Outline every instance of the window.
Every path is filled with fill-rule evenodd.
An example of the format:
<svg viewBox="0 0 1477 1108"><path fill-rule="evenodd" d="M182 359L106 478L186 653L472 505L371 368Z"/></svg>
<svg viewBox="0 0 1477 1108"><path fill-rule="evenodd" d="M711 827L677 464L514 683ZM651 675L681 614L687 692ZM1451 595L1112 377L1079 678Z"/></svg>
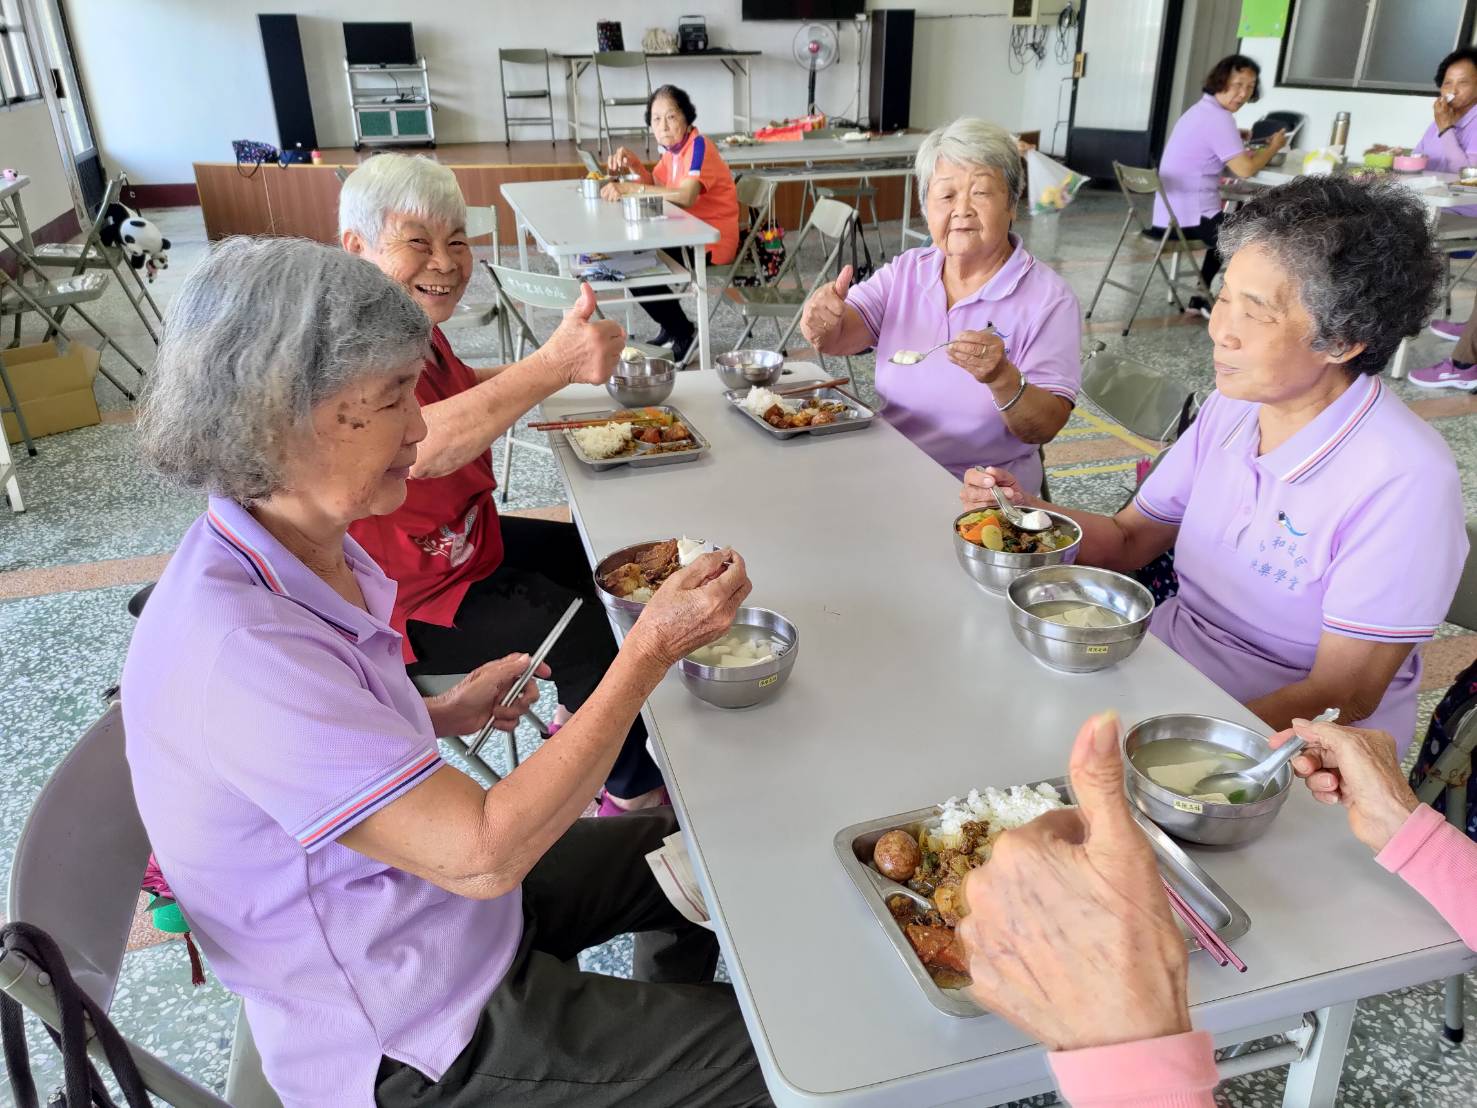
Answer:
<svg viewBox="0 0 1477 1108"><path fill-rule="evenodd" d="M1474 0L1296 0L1282 51L1279 84L1381 91L1431 93L1437 62L1459 45L1471 41Z"/></svg>
<svg viewBox="0 0 1477 1108"><path fill-rule="evenodd" d="M0 105L40 98L40 90L32 60L31 45L23 21L19 0L0 0Z"/></svg>

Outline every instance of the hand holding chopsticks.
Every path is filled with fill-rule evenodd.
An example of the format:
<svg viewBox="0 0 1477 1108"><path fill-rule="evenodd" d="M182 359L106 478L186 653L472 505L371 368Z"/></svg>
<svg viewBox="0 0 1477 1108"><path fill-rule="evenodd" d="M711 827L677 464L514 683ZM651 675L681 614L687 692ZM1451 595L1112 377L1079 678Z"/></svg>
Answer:
<svg viewBox="0 0 1477 1108"><path fill-rule="evenodd" d="M500 700L499 706L505 708L510 706L516 701L576 614L583 602L579 597L571 603L549 634L530 659L522 674L513 682ZM468 757L475 757L494 729L495 718L491 715L468 748Z"/></svg>

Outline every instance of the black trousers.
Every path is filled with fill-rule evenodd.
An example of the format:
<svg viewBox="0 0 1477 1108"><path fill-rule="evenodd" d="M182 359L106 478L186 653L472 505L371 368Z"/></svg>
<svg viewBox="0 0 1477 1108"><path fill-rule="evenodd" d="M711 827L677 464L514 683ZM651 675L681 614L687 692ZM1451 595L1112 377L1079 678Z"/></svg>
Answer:
<svg viewBox="0 0 1477 1108"><path fill-rule="evenodd" d="M657 808L612 818L578 820L523 881L524 936L508 973L487 1002L471 1041L438 1083L403 1063L384 1058L377 1081L376 1102L384 1108L481 1108L503 1104L534 1108L569 1105L583 1108L739 1108L771 1104L731 987L710 981L718 958L715 936L683 919L660 890L643 857L677 828L670 808ZM635 981L581 972L574 959L583 948L635 931Z"/></svg>
<svg viewBox="0 0 1477 1108"><path fill-rule="evenodd" d="M596 688L617 653L617 645L595 591L592 572L573 524L504 516L500 521L505 559L492 574L471 586L459 606L452 628L409 620L406 632L418 660L407 668L411 676L465 673L511 653L534 651L577 595L586 601L547 658L562 704L575 711ZM605 784L609 793L621 798L633 798L662 785L661 774L645 749L647 731L638 715Z"/></svg>
<svg viewBox="0 0 1477 1108"><path fill-rule="evenodd" d="M1220 229L1224 221L1224 212L1217 212L1214 216L1203 218L1199 224L1180 228L1187 240L1203 242L1206 246L1206 251L1201 267L1201 277L1208 289L1223 263L1218 250L1218 238ZM1153 237L1159 237L1168 232L1166 228L1151 228Z"/></svg>
<svg viewBox="0 0 1477 1108"><path fill-rule="evenodd" d="M642 302L641 306L649 317L654 321L671 337L687 337L695 332L695 325L686 315L681 300L664 300L652 302ZM693 260L690 248L663 248L662 252L683 265L692 268ZM668 287L654 287L640 291L644 294L674 294L681 290Z"/></svg>

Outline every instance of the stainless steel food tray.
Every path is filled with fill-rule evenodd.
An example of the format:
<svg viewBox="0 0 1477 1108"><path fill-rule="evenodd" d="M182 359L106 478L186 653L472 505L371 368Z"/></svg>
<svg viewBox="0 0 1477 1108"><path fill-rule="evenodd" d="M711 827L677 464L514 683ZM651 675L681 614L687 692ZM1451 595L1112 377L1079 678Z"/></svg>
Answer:
<svg viewBox="0 0 1477 1108"><path fill-rule="evenodd" d="M925 996L940 1011L958 1018L972 1018L987 1014L961 989L943 989L935 983L891 915L882 896L867 875L875 842L888 830L936 826L939 817L936 806L860 823L843 829L834 838L834 848L841 863ZM1162 875L1221 937L1230 942L1248 933L1251 921L1245 910L1172 840L1134 809L1133 817L1146 834L1156 854ZM1067 802L1072 800L1068 779L1060 776L1043 782L1056 788ZM1189 951L1200 950L1200 944L1186 932L1186 946Z"/></svg>
<svg viewBox="0 0 1477 1108"><path fill-rule="evenodd" d="M645 405L642 409L616 408L575 413L561 417L561 421L608 419L620 412L651 408L673 416L688 428L696 445L687 450L646 453L649 448L639 443L635 452L607 459L594 459L583 451L570 430L559 432L577 459L596 470L605 470L628 464L633 468L647 468L694 461L710 450L710 444L686 416L674 407L663 405Z"/></svg>
<svg viewBox="0 0 1477 1108"><path fill-rule="evenodd" d="M869 426L878 413L850 394L838 388L823 389L813 394L821 398L845 403L853 414L834 423L815 427L784 429L776 428L741 407L741 401L749 390L728 390L723 393L734 411L755 424L774 438L787 439L802 435L826 435L860 430ZM784 383L785 390L804 386L812 381L817 384L821 379L812 378L808 381L804 380Z"/></svg>

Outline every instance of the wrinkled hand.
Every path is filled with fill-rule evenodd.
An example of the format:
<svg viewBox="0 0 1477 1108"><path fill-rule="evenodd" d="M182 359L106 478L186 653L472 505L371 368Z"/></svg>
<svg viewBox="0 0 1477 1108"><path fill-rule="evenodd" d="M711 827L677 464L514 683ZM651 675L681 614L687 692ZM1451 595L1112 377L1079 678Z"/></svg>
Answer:
<svg viewBox="0 0 1477 1108"><path fill-rule="evenodd" d="M1040 502L1025 494L1012 474L1001 468L975 466L966 471L960 491L960 500L967 510L997 506L992 489L998 486L1010 502L1018 506L1040 506Z"/></svg>
<svg viewBox="0 0 1477 1108"><path fill-rule="evenodd" d="M608 381L616 365L626 340L624 329L616 321L592 319L596 304L595 294L589 283L584 283L577 303L564 313L563 320L540 351L550 366L568 383L602 384Z"/></svg>
<svg viewBox="0 0 1477 1108"><path fill-rule="evenodd" d="M802 310L801 323L802 334L808 343L819 352L823 345L839 328L844 318L846 295L853 277L853 267L849 264L843 268L835 281L822 284L807 300Z"/></svg>
<svg viewBox="0 0 1477 1108"><path fill-rule="evenodd" d="M1079 731L1071 757L1070 778L1078 809L1051 812L999 838L988 864L971 871L964 886L969 912L957 928L969 959L973 997L1053 1050L1069 1050L1154 1038L1188 1031L1187 956L1182 936L1172 919L1152 849L1131 816L1124 790L1116 714L1106 713L1089 720Z"/></svg>
<svg viewBox="0 0 1477 1108"><path fill-rule="evenodd" d="M619 175L631 172L639 173L642 166L639 156L626 147L620 146L610 156L607 163L608 172Z"/></svg>
<svg viewBox="0 0 1477 1108"><path fill-rule="evenodd" d="M1267 148L1273 153L1279 151L1286 145L1287 139L1287 134L1285 129L1280 129L1269 137L1266 144Z"/></svg>
<svg viewBox="0 0 1477 1108"><path fill-rule="evenodd" d="M1351 830L1360 841L1378 854L1420 803L1400 769L1394 739L1386 732L1295 720L1292 728L1268 740L1275 750L1296 734L1304 738L1306 746L1291 762L1295 774L1304 779L1314 797L1325 804L1341 804L1347 808Z"/></svg>
<svg viewBox="0 0 1477 1108"><path fill-rule="evenodd" d="M1439 95L1434 102L1433 111L1434 118L1438 131L1444 131L1455 125L1458 121L1458 115L1452 105L1448 103L1444 95Z"/></svg>
<svg viewBox="0 0 1477 1108"><path fill-rule="evenodd" d="M998 335L987 331L963 331L946 348L949 359L962 368L982 384L990 385L1008 371L1004 342Z"/></svg>
<svg viewBox="0 0 1477 1108"><path fill-rule="evenodd" d="M620 201L624 195L621 189L619 182L612 181L605 184L601 187L600 196L603 200L610 201Z"/></svg>
<svg viewBox="0 0 1477 1108"><path fill-rule="evenodd" d="M505 708L499 706L501 699L531 661L529 654L514 654L480 666L447 691L428 699L428 709L436 718L439 732L450 735L467 735L479 731L492 716L495 730L510 731L515 730L519 717L538 699L539 691L535 681L529 681L513 704ZM535 677L546 680L553 676L547 664L541 664L535 672Z"/></svg>
<svg viewBox="0 0 1477 1108"><path fill-rule="evenodd" d="M675 573L659 587L644 609L627 640L627 646L635 639L642 649L668 667L692 651L715 640L729 630L743 601L752 589L743 559L729 548L703 555ZM733 560L725 568L724 561Z"/></svg>

